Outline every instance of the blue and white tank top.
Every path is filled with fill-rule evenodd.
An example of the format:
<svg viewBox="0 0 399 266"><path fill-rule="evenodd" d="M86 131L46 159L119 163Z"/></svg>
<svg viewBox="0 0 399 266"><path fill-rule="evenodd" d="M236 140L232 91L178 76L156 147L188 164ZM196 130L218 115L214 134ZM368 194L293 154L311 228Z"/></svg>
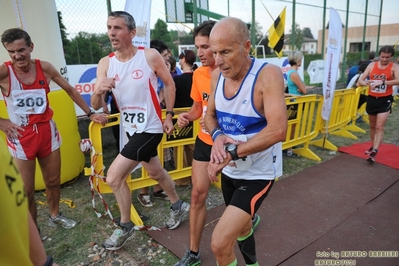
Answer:
<svg viewBox="0 0 399 266"><path fill-rule="evenodd" d="M236 140L243 142L250 140L255 135L267 126L266 118L255 109L253 100L255 85L260 71L267 63L256 59L252 59L252 64L241 85L236 94L230 98L225 98L224 89L225 79L221 74L216 86L215 97L216 114L219 126L224 133ZM223 169L223 173L234 179L259 180L272 180L282 175L282 143L280 142L263 151L249 155L246 159L240 159L235 161L231 161L230 164Z"/></svg>

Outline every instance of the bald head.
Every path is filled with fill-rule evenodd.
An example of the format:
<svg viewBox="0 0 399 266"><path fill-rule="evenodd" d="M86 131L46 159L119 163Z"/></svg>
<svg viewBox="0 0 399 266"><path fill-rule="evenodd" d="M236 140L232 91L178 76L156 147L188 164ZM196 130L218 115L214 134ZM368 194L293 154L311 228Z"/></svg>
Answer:
<svg viewBox="0 0 399 266"><path fill-rule="evenodd" d="M215 65L220 69L222 74L225 78L229 78L233 80L240 80L247 72L252 62L252 61L249 55L251 50L251 43L249 39L249 32L246 24L237 18L227 17L217 22L210 33L209 41L211 50L212 50L215 61Z"/></svg>
<svg viewBox="0 0 399 266"><path fill-rule="evenodd" d="M210 38L214 37L219 38L227 38L231 41L234 41L239 43L243 43L250 40L250 36L247 24L245 24L242 20L232 17L227 17L218 21L213 28L210 35Z"/></svg>

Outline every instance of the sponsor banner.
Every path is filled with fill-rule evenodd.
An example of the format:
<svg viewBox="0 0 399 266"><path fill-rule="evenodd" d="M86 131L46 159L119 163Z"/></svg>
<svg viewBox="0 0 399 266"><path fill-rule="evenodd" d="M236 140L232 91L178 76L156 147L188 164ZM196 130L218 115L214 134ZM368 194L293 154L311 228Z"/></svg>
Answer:
<svg viewBox="0 0 399 266"><path fill-rule="evenodd" d="M135 20L136 24L136 35L132 41L135 46L143 46L149 48L150 46L150 28L151 6L151 0L139 0L131 1L127 0L125 3L125 7L124 10L132 15Z"/></svg>
<svg viewBox="0 0 399 266"><path fill-rule="evenodd" d="M329 26L328 43L325 63L324 72L323 87L323 91L324 99L322 109L322 118L327 121L329 120L330 116L331 108L335 90L336 86L337 76L339 72L339 63L341 51L342 33L342 23L338 13L334 8L330 8L330 19Z"/></svg>
<svg viewBox="0 0 399 266"><path fill-rule="evenodd" d="M67 66L69 77L69 82L81 95L89 106L91 107L90 100L92 94L94 90L96 79L97 64L89 64L87 65L69 65ZM82 116L86 115L84 111L77 105L75 103L75 110L77 116Z"/></svg>

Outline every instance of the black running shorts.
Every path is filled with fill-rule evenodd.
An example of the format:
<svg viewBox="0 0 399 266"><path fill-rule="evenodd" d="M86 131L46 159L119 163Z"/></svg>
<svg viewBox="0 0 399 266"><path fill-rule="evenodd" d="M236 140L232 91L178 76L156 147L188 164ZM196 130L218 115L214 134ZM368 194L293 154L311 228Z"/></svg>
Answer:
<svg viewBox="0 0 399 266"><path fill-rule="evenodd" d="M392 95L383 97L378 97L370 96L370 94L367 98L366 112L370 115L375 115L379 113L391 112L392 109L393 97Z"/></svg>
<svg viewBox="0 0 399 266"><path fill-rule="evenodd" d="M163 137L163 133L156 134L150 133L136 133L132 137L127 134L129 139L128 143L124 147L121 152L121 155L129 159L134 160L139 162L143 161L148 163L152 157L158 156L157 148Z"/></svg>
<svg viewBox="0 0 399 266"><path fill-rule="evenodd" d="M274 184L274 180L255 180L233 179L222 173L222 191L224 199L226 206L231 205L235 206L253 216L259 208L263 201L266 197Z"/></svg>
<svg viewBox="0 0 399 266"><path fill-rule="evenodd" d="M195 145L193 157L196 161L207 162L211 161L210 160L210 157L212 146L207 144L197 137L195 143Z"/></svg>

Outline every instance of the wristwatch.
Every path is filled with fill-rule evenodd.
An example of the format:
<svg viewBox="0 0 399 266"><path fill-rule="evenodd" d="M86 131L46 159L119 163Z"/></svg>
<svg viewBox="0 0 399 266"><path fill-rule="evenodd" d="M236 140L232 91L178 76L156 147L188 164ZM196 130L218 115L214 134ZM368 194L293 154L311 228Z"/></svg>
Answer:
<svg viewBox="0 0 399 266"><path fill-rule="evenodd" d="M175 115L174 111L166 111L166 115L171 114L172 117L176 116Z"/></svg>
<svg viewBox="0 0 399 266"><path fill-rule="evenodd" d="M94 114L94 111L90 110L88 114L87 112L87 117L89 117L89 119L91 115Z"/></svg>
<svg viewBox="0 0 399 266"><path fill-rule="evenodd" d="M239 158L237 154L237 146L234 144L229 144L226 148L226 150L231 156L234 161L239 159Z"/></svg>

